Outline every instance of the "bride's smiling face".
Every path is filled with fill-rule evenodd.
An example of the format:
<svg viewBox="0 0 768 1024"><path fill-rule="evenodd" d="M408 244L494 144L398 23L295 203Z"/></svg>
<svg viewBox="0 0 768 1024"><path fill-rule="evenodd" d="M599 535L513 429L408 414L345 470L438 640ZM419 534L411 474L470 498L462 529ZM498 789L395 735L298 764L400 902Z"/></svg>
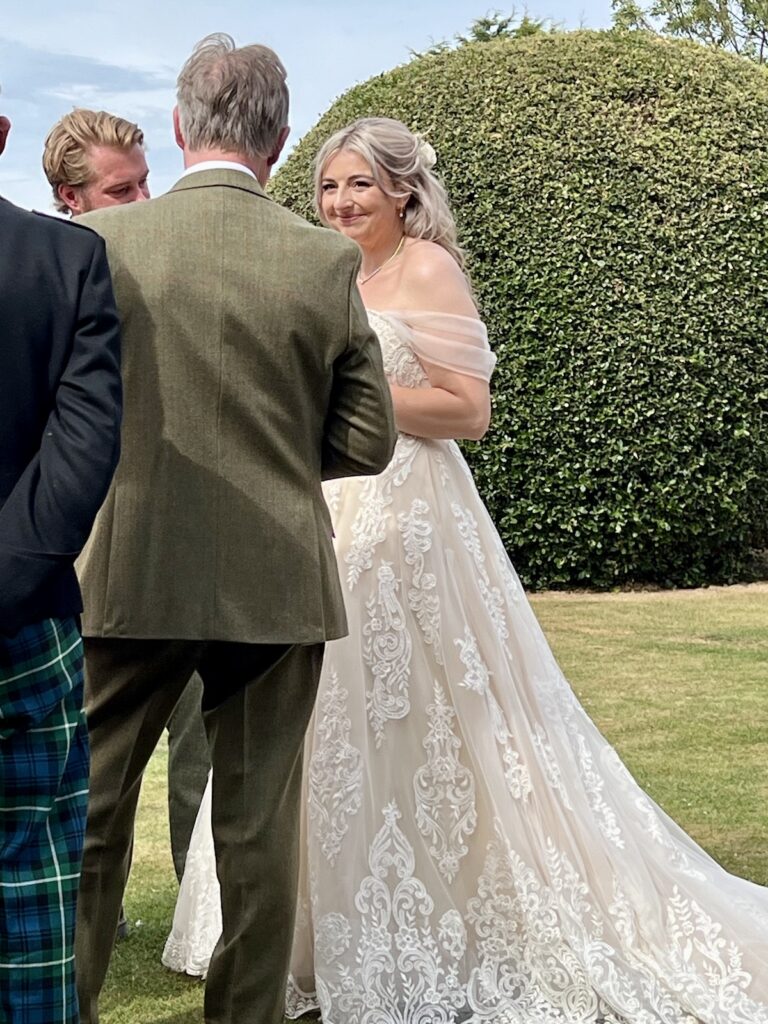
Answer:
<svg viewBox="0 0 768 1024"><path fill-rule="evenodd" d="M373 176L370 165L357 152L350 150L339 150L331 157L324 168L321 180L321 216L327 224L355 241L363 250L386 246L392 239L396 241L402 234L402 222L398 212L404 200L391 197L380 188Z"/></svg>

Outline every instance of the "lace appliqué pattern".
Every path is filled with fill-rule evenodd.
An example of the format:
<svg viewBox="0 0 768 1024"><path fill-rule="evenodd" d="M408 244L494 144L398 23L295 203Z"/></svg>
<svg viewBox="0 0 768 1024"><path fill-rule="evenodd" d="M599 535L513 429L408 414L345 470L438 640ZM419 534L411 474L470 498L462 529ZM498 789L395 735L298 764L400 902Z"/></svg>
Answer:
<svg viewBox="0 0 768 1024"><path fill-rule="evenodd" d="M429 521L429 506L424 500L413 500L409 513L399 513L398 524L406 554L406 562L412 569L411 582L407 592L409 605L419 624L425 643L432 647L435 659L439 665L443 664L441 645L440 611L435 576L425 571L425 553L432 548L432 527Z"/></svg>
<svg viewBox="0 0 768 1024"><path fill-rule="evenodd" d="M584 726L588 729L592 727L569 686L555 664L550 675L534 682L541 699L541 711L546 720L556 721L560 720L569 739L575 767L578 771L586 795L597 825L604 838L621 851L626 845L617 813L605 797L606 775L595 762L592 746L588 740ZM601 739L604 751L608 750L609 745Z"/></svg>
<svg viewBox="0 0 768 1024"><path fill-rule="evenodd" d="M554 750L548 739L545 731L537 721L532 739L541 762L548 784L559 795L564 807L569 811L573 811L570 799L563 783L561 774Z"/></svg>
<svg viewBox="0 0 768 1024"><path fill-rule="evenodd" d="M698 905L675 889L665 907L669 944L664 956L669 968L662 986L637 938L636 912L615 878L608 919L597 914L590 898L590 889L569 858L550 839L544 844L542 866L547 881L512 848L497 820L474 896L469 899L465 915L450 910L433 924L434 903L416 873L413 849L397 823L401 813L393 802L384 811L384 822L369 851L370 874L362 882L354 902L360 917L358 932L342 913L330 913L318 922L316 953L334 971L325 971L320 1004L346 1024L450 1024L460 1019L468 1024L664 1024L768 1024L766 1010L745 993L752 979L742 966L742 950L721 938L721 929ZM461 961L470 943L476 951L477 965L462 982ZM304 993L300 1004L309 1009L318 1004ZM335 964L342 957L347 964L353 951L355 968Z"/></svg>
<svg viewBox="0 0 768 1024"><path fill-rule="evenodd" d="M332 480L323 484L323 496L332 518L338 513L341 504L342 492L341 480Z"/></svg>
<svg viewBox="0 0 768 1024"><path fill-rule="evenodd" d="M419 439L400 435L397 440L392 461L382 475L365 478L361 486L357 512L351 527L351 541L344 557L347 568L346 579L348 588L351 592L359 582L364 572L372 570L375 551L386 541L390 514L388 510L393 500L393 488L402 486L408 478L422 443Z"/></svg>
<svg viewBox="0 0 768 1024"><path fill-rule="evenodd" d="M601 772L596 768L593 755L583 734L579 733L575 736L578 752L578 758L581 777L593 812L600 830L606 839L612 843L619 849L624 849L626 844L615 811L607 802L604 797L605 779Z"/></svg>
<svg viewBox="0 0 768 1024"><path fill-rule="evenodd" d="M352 592L364 571L372 569L374 550L386 539L387 515L386 508L391 502L391 495L385 491L377 477L370 477L364 482L360 496L359 508L351 529L353 538L345 555L347 567L346 580L348 588Z"/></svg>
<svg viewBox="0 0 768 1024"><path fill-rule="evenodd" d="M451 507L462 539L474 562L477 574L477 580L486 609L495 627L502 645L510 638L504 610L504 598L499 587L492 585L486 566L486 560L478 532L477 521L470 511L453 502Z"/></svg>
<svg viewBox="0 0 768 1024"><path fill-rule="evenodd" d="M388 378L401 386L414 388L428 384L428 378L422 366L411 347L388 318L370 310L369 319L380 340L384 370Z"/></svg>
<svg viewBox="0 0 768 1024"><path fill-rule="evenodd" d="M322 694L318 705L317 720L317 746L311 758L308 771L308 812L323 853L330 863L334 864L348 827L348 818L358 812L361 806L363 779L363 763L360 751L350 743L351 722L347 712L348 691L340 685L337 673L332 669L329 685Z"/></svg>
<svg viewBox="0 0 768 1024"><path fill-rule="evenodd" d="M363 658L370 668L373 682L366 695L366 703L369 721L375 737L376 747L380 746L384 737L384 728L387 720L404 718L410 710L409 683L411 668L412 638L406 625L404 612L398 597L399 583L389 562L381 562L377 574L378 588L366 602L367 621L363 626Z"/></svg>
<svg viewBox="0 0 768 1024"><path fill-rule="evenodd" d="M456 877L462 857L469 851L464 838L473 834L477 821L474 778L470 770L461 764L459 757L461 742L452 729L456 713L447 702L439 683L434 683L434 702L427 707L429 730L423 744L427 752L427 763L418 769L414 777L414 791L416 807L416 823L422 835L430 841L429 851L442 875L450 882Z"/></svg>
<svg viewBox="0 0 768 1024"><path fill-rule="evenodd" d="M559 876L556 893L541 886L534 873L504 841L501 824L496 822L496 838L489 843L483 872L478 881L477 895L469 900L466 920L476 933L480 965L473 971L470 983L470 1001L475 1014L473 1021L489 1022L500 1020L505 1008L514 1008L515 1014L509 1021L567 1024L572 1021L591 1022L604 1014L604 1020L621 1024L600 1002L589 984L577 957L560 931L561 912L570 910L569 918L579 922L584 912L585 889L556 862L552 866ZM550 846L546 851L548 862L557 857Z"/></svg>
<svg viewBox="0 0 768 1024"><path fill-rule="evenodd" d="M323 971L328 1002L323 1002L347 1024L451 1024L456 1018L456 1008L465 1001L459 981L459 965L466 946L466 932L459 914L449 910L433 925L434 903L422 881L415 874L414 850L398 825L400 812L394 801L383 810L384 824L375 837L369 852L370 874L362 880L354 901L359 917L353 967L340 966L337 972ZM342 914L330 914L318 921L325 965L330 966L349 948L354 931Z"/></svg>
<svg viewBox="0 0 768 1024"><path fill-rule="evenodd" d="M502 709L491 690L490 684L491 674L480 655L477 641L469 627L465 627L464 640L458 639L455 642L460 651L460 658L466 669L461 685L484 697L489 713L494 735L502 751L502 755L505 766L505 776L511 795L516 799L526 800L532 791L532 785L530 773L513 746L513 737Z"/></svg>

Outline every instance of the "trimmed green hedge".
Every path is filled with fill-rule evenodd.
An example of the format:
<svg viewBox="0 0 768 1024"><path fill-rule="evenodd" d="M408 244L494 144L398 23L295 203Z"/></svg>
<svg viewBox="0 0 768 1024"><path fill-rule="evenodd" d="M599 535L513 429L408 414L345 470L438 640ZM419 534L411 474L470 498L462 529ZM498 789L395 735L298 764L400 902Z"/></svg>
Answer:
<svg viewBox="0 0 768 1024"><path fill-rule="evenodd" d="M520 574L531 587L588 585L602 588L640 581L691 586L736 578L744 569L751 545L764 543L768 488L768 72L723 52L641 33L573 32L477 44L417 60L354 88L334 104L297 148L275 179L273 194L300 213L311 215L310 162L328 134L362 115L399 117L431 141L454 207L480 309L498 354L492 429L481 443L466 447L479 486Z"/></svg>

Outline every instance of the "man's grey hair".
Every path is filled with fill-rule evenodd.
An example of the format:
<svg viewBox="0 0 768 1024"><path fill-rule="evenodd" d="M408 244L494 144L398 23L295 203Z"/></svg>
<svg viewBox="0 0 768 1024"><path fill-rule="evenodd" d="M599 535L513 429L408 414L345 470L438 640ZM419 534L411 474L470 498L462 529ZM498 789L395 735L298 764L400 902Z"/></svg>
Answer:
<svg viewBox="0 0 768 1024"><path fill-rule="evenodd" d="M273 154L283 128L287 125L289 100L285 69L277 54L266 46L252 45L237 48L232 37L222 32L207 36L198 43L179 74L177 96L181 131L188 150L220 149L254 158L268 158Z"/></svg>

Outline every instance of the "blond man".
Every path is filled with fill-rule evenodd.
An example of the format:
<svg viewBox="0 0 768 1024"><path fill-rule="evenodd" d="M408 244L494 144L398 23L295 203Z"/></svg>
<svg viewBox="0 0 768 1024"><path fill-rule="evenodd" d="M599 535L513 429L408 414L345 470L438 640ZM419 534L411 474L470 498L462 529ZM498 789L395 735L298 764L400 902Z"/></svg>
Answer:
<svg viewBox="0 0 768 1024"><path fill-rule="evenodd" d="M74 216L101 208L149 199L148 170L144 148L144 134L136 124L107 112L78 108L60 119L53 127L46 138L43 156L43 169L52 188L54 204L58 212Z"/></svg>

